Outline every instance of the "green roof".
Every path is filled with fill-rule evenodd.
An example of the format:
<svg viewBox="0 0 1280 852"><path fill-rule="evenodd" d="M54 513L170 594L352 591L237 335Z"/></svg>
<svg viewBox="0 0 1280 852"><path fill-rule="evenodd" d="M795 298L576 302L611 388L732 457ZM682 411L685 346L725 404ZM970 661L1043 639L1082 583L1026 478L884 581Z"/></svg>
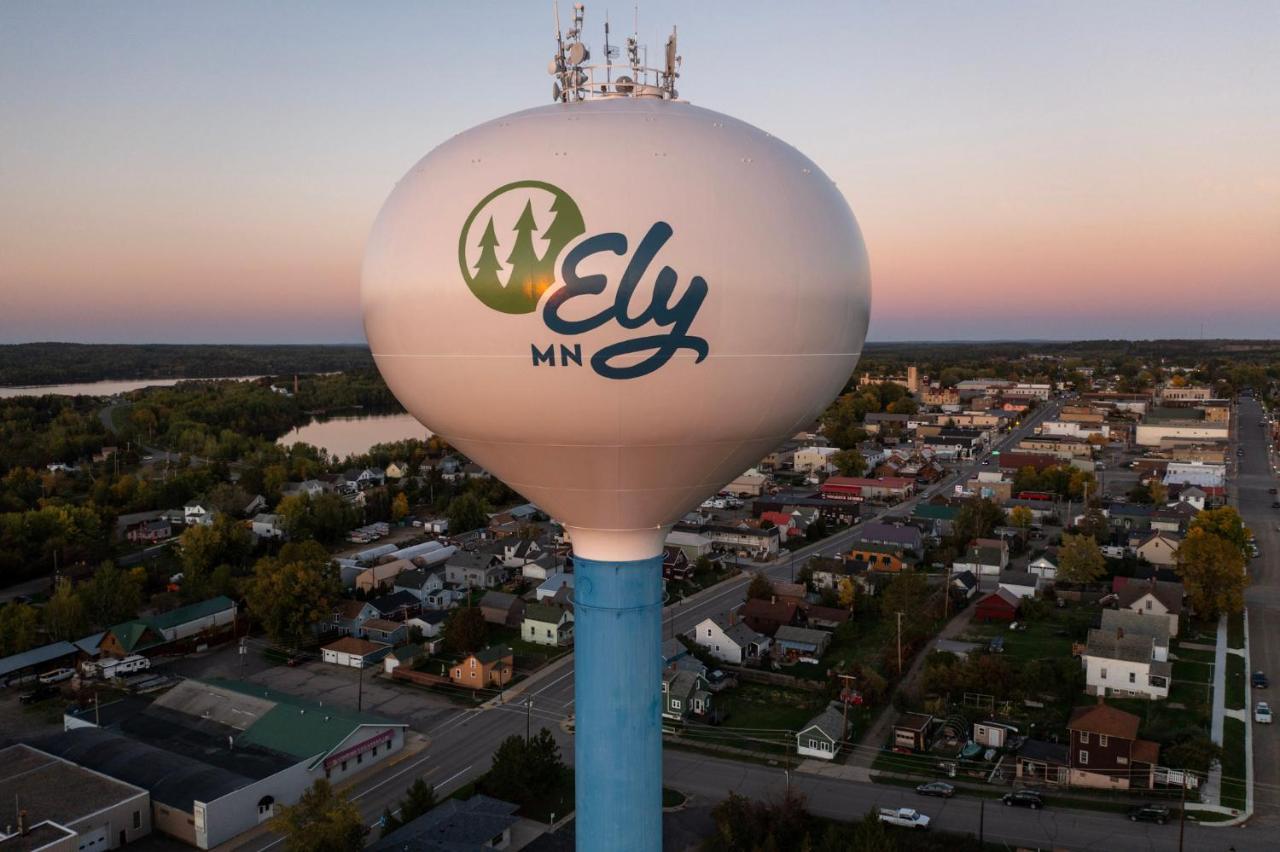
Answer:
<svg viewBox="0 0 1280 852"><path fill-rule="evenodd" d="M214 598L182 607L154 617L149 621L159 630L169 629L193 620L206 617L235 607L234 601L225 596L219 596Z"/></svg>
<svg viewBox="0 0 1280 852"><path fill-rule="evenodd" d="M919 504L913 509L912 516L933 520L942 520L947 521L954 520L959 512L959 507L947 505L923 504Z"/></svg>
<svg viewBox="0 0 1280 852"><path fill-rule="evenodd" d="M148 629L154 629L148 621L139 619L123 623L112 627L110 631L126 652L131 652L140 647L148 647L151 643L146 646L140 646L140 642Z"/></svg>
<svg viewBox="0 0 1280 852"><path fill-rule="evenodd" d="M407 725L370 714L360 713L332 705L324 705L247 682L212 678L205 682L219 687L274 702L276 706L263 715L238 737L238 741L259 746L294 757L300 760L327 754L350 736L353 730L362 725Z"/></svg>
<svg viewBox="0 0 1280 852"><path fill-rule="evenodd" d="M524 620L553 624L558 623L562 617L564 611L561 607L545 604L536 603L527 606L524 616Z"/></svg>
<svg viewBox="0 0 1280 852"><path fill-rule="evenodd" d="M492 646L474 654L475 658L482 663L494 662L508 656L513 656L513 650L508 646Z"/></svg>

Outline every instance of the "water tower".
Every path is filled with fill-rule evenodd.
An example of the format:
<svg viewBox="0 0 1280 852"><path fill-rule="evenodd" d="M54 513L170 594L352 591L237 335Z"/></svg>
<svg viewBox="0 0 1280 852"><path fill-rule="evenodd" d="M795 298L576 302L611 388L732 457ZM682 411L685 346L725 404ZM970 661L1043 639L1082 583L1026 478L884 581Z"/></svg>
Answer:
<svg viewBox="0 0 1280 852"><path fill-rule="evenodd" d="M452 137L418 162L392 191L370 235L361 278L365 330L379 368L396 397L425 425L562 523L572 539L575 569L575 705L576 831L580 851L661 849L661 568L664 541L674 522L817 417L848 379L862 350L870 304L868 260L857 222L834 183L803 154L761 129L678 99L679 59L673 30L659 68L647 68L635 36L618 63L606 37L604 62L593 65L582 37L582 6L576 6L573 27L560 35L550 67L554 103L495 119Z"/></svg>

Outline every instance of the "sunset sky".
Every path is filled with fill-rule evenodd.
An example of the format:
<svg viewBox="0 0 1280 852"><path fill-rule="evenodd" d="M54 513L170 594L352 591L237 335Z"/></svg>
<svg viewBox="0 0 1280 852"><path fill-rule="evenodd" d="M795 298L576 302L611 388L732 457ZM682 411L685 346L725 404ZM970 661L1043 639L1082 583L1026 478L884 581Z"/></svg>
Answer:
<svg viewBox="0 0 1280 852"><path fill-rule="evenodd" d="M1211 336L1280 338L1280 2L1037 2L681 3L642 1L639 30L655 61L671 23L680 24L683 98L761 126L807 153L837 181L861 223L871 259L874 294L872 340ZM40 340L115 342L361 342L358 269L372 219L396 180L430 148L478 122L549 101L550 2L155 2L95 3L11 0L0 6L0 343ZM588 43L598 48L606 3L587 3ZM630 30L632 2L610 7L618 40Z"/></svg>

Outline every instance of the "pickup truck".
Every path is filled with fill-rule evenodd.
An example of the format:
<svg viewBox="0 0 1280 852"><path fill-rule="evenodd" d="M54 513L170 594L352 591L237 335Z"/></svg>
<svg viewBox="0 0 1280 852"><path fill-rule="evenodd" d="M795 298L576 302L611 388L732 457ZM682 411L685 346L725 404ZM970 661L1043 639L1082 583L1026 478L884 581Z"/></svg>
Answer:
<svg viewBox="0 0 1280 852"><path fill-rule="evenodd" d="M927 829L931 818L911 808L878 808L878 818L881 822L902 827L921 829Z"/></svg>

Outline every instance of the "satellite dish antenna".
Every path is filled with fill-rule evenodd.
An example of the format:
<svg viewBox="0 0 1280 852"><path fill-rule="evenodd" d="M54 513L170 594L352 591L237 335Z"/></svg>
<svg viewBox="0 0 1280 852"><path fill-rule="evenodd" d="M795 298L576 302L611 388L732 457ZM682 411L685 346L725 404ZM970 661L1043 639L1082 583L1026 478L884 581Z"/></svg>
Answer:
<svg viewBox="0 0 1280 852"><path fill-rule="evenodd" d="M581 65L589 59L590 55L586 46L581 42L573 42L568 49L568 57L570 65Z"/></svg>
<svg viewBox="0 0 1280 852"><path fill-rule="evenodd" d="M630 94L633 90L633 79L626 75L621 75L617 80L615 86L616 91L622 94Z"/></svg>
<svg viewBox="0 0 1280 852"><path fill-rule="evenodd" d="M548 64L548 74L555 75L560 73L562 69L560 65L560 61L558 57L553 57Z"/></svg>
<svg viewBox="0 0 1280 852"><path fill-rule="evenodd" d="M553 83L553 101L560 101L562 98L562 91L560 85L557 83Z"/></svg>

